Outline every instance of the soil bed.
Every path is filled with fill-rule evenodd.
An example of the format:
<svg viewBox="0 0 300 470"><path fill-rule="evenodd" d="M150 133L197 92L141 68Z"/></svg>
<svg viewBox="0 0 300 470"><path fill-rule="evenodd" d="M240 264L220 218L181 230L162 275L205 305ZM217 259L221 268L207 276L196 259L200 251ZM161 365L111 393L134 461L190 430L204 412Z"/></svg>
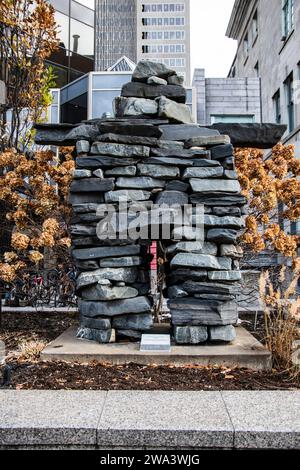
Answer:
<svg viewBox="0 0 300 470"><path fill-rule="evenodd" d="M190 366L182 367L149 365L145 366L134 364L115 366L100 363L84 364L60 362L44 362L39 359L32 346L36 343L47 343L55 338L70 326L76 323L76 315L58 313L50 314L3 314L2 325L0 332L0 340L4 341L6 346L6 353L11 357L8 361L10 371L6 367L5 375L7 380L3 388L20 389L57 389L114 390L273 390L300 389L300 382L289 377L287 373L275 371L264 371L258 372L245 369L230 369L223 367L206 367ZM251 320L246 326L252 333L252 325ZM23 344L23 354L18 350ZM0 371L0 386L3 381Z"/></svg>

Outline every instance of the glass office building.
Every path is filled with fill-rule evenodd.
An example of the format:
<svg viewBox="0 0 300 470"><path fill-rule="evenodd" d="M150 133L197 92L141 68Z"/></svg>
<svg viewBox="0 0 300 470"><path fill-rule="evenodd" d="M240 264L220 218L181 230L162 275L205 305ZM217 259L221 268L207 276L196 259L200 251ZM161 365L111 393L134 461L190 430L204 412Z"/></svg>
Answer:
<svg viewBox="0 0 300 470"><path fill-rule="evenodd" d="M56 87L60 88L84 75L89 72L94 70L95 26L95 0L48 0L55 9L55 18L59 28L59 33L60 45L58 50L47 59L47 64L51 65L54 71L56 78Z"/></svg>

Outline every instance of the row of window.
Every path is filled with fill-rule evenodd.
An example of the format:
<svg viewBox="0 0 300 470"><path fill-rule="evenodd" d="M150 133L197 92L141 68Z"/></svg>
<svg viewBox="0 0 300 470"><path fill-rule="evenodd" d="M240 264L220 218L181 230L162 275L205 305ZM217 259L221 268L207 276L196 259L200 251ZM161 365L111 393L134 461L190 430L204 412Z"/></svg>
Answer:
<svg viewBox="0 0 300 470"><path fill-rule="evenodd" d="M163 63L167 66L170 67L185 67L186 63L185 59L183 58L151 58L151 61L156 62ZM185 75L185 73L181 72L180 71L180 75Z"/></svg>
<svg viewBox="0 0 300 470"><path fill-rule="evenodd" d="M282 40L285 40L288 36L291 31L292 31L294 23L294 0L282 0L282 33L283 35Z"/></svg>
<svg viewBox="0 0 300 470"><path fill-rule="evenodd" d="M291 73L284 82L285 98L285 103L287 114L288 131L291 132L294 130L295 126L294 98L294 82L293 73ZM280 90L279 88L275 94L274 93L273 100L275 118L275 122L279 124L282 122L282 116L281 111L282 110L281 103L282 99Z"/></svg>
<svg viewBox="0 0 300 470"><path fill-rule="evenodd" d="M184 26L185 24L185 18L183 17L171 17L161 18L163 17L158 18L158 17L149 18L145 17L147 18L142 18L142 24L145 26Z"/></svg>
<svg viewBox="0 0 300 470"><path fill-rule="evenodd" d="M284 42L293 29L294 25L294 0L282 0L282 39ZM258 34L258 15L257 10L253 16L250 30L246 32L243 43L243 47L245 56L248 57L249 51L252 44L253 46Z"/></svg>
<svg viewBox="0 0 300 470"><path fill-rule="evenodd" d="M247 57L248 56L251 45L253 46L258 34L258 15L257 11L256 11L253 16L251 24L251 29L245 35L243 44L245 56Z"/></svg>
<svg viewBox="0 0 300 470"><path fill-rule="evenodd" d="M185 9L185 5L182 3L170 3L166 4L162 3L157 3L159 4L143 4L142 7L142 11L145 12L183 12Z"/></svg>
<svg viewBox="0 0 300 470"><path fill-rule="evenodd" d="M152 45L143 45L142 48L142 52L145 53L173 53L171 54L178 53L185 53L185 45L183 44L172 44L160 45L154 44Z"/></svg>
<svg viewBox="0 0 300 470"><path fill-rule="evenodd" d="M168 40L184 40L185 38L185 31L181 30L182 31L146 31L142 32L142 39L159 40L163 40L161 39Z"/></svg>

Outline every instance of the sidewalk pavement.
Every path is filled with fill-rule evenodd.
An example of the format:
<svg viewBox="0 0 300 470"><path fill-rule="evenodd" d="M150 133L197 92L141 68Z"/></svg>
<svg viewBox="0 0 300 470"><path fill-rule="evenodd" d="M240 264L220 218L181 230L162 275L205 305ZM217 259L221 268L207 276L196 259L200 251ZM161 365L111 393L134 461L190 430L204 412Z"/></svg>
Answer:
<svg viewBox="0 0 300 470"><path fill-rule="evenodd" d="M232 449L300 449L300 391L265 391L203 392L127 391L26 391L3 390L0 393L0 448L41 448L126 449Z"/></svg>

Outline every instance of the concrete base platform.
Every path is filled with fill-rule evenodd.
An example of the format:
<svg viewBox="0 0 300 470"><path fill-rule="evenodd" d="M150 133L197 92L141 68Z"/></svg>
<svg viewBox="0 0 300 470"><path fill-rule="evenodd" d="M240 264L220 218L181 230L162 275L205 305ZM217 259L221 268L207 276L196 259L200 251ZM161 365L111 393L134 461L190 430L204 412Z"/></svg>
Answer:
<svg viewBox="0 0 300 470"><path fill-rule="evenodd" d="M146 365L153 364L161 365L165 364L182 365L224 365L228 367L232 367L249 368L259 370L271 368L271 355L251 334L241 327L237 327L237 337L235 341L230 344L220 344L197 346L184 346L172 345L170 352L140 352L140 343L124 343L102 344L82 339L76 338L76 327L71 327L47 346L41 353L41 359L51 361L65 361L88 362L93 361L111 363L116 365L130 363L134 363ZM162 333L166 333L166 326L160 325L154 331Z"/></svg>

